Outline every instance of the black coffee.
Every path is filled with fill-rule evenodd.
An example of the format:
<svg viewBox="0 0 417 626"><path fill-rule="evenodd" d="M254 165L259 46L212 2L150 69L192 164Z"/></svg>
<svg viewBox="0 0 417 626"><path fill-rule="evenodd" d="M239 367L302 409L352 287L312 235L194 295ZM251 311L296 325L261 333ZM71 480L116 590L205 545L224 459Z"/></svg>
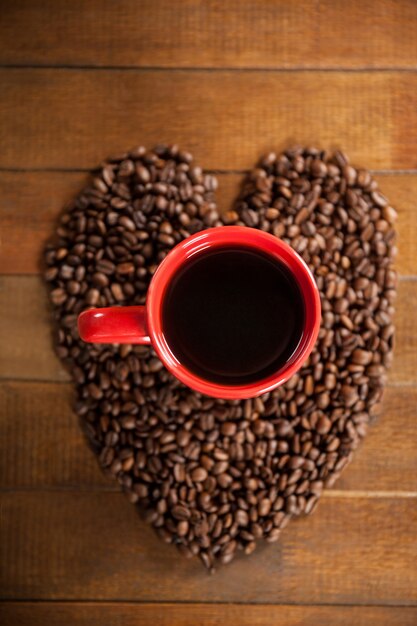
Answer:
<svg viewBox="0 0 417 626"><path fill-rule="evenodd" d="M176 357L192 372L210 381L223 384L240 384L257 381L274 372L287 362L298 345L303 327L304 309L301 293L295 280L283 264L248 248L223 248L197 256L186 265L175 277L169 286L164 299L163 322L167 340Z"/></svg>

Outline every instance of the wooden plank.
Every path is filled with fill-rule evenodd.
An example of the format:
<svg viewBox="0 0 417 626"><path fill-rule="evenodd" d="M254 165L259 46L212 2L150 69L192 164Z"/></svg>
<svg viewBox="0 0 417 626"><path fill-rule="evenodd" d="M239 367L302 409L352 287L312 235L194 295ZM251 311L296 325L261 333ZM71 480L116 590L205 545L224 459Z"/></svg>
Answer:
<svg viewBox="0 0 417 626"><path fill-rule="evenodd" d="M77 418L71 410L71 386L53 383L3 382L0 386L0 413L2 417L2 436L0 440L0 490L60 488L119 490L119 485L103 476L81 433ZM387 388L378 421L374 424L351 464L336 485L336 489L347 491L354 495L357 491L382 492L390 491L399 495L417 493L417 423L415 419L415 408L417 404L417 387L392 387Z"/></svg>
<svg viewBox="0 0 417 626"><path fill-rule="evenodd" d="M408 275L416 275L417 245L417 215L415 199L417 196L417 176L403 175L377 175L375 177L380 187L389 199L392 204L397 210L399 215L397 224L398 244L398 256L396 260L396 266L399 274Z"/></svg>
<svg viewBox="0 0 417 626"><path fill-rule="evenodd" d="M417 52L417 10L414 0L367 2L352 0L346 2L325 0L317 4L304 0L292 3L281 0L268 0L261 3L251 0L230 0L226 3L196 0L176 0L168 3L163 0L124 0L116 4L110 0L74 0L69 4L63 0L23 0L6 4L0 31L0 62L14 64L122 66L205 67L265 67L269 68L314 67L336 68L391 67L415 68Z"/></svg>
<svg viewBox="0 0 417 626"><path fill-rule="evenodd" d="M415 443L417 439L417 424L415 419L417 402L417 387L388 387L385 391L381 411L376 422L372 425L361 447L356 453L353 461L336 484L336 489L380 491L384 490L417 492L417 451Z"/></svg>
<svg viewBox="0 0 417 626"><path fill-rule="evenodd" d="M0 388L0 409L2 429L2 436L0 440L0 488L9 489L28 487L32 488L59 487L117 489L116 484L106 479L101 472L93 454L84 438L76 416L72 411L72 387L67 384L29 383L1 383Z"/></svg>
<svg viewBox="0 0 417 626"><path fill-rule="evenodd" d="M69 380L69 376L53 352L51 338L51 317L48 305L45 287L38 276L0 276L0 344L2 348L0 352L0 378L56 381ZM417 308L417 281L404 279L399 284L395 320L397 330L396 341L396 355L393 366L389 373L389 382L408 383L417 382L417 327L415 323L415 312Z"/></svg>
<svg viewBox="0 0 417 626"><path fill-rule="evenodd" d="M0 352L0 377L13 378L32 378L40 380L49 380L52 376L55 381L69 380L69 375L53 352L52 345L52 338L53 332L51 322L52 316L47 304L47 297L46 288L42 283L39 277L25 277L0 277L0 344L3 348Z"/></svg>
<svg viewBox="0 0 417 626"><path fill-rule="evenodd" d="M417 168L417 98L417 73L401 72L264 72L139 70L123 71L28 69L1 69L0 74L0 123L3 133L0 168L91 168L105 155L141 142L149 146L162 141L177 142L194 153L204 167L214 169L239 169L251 167L259 155L271 149L279 150L294 140L328 147L343 146L354 162L374 169Z"/></svg>
<svg viewBox="0 0 417 626"><path fill-rule="evenodd" d="M4 172L0 173L0 273L39 273L42 261L42 253L45 242L52 235L59 216L65 205L80 192L87 181L87 175L82 173L56 172Z"/></svg>
<svg viewBox="0 0 417 626"><path fill-rule="evenodd" d="M198 561L180 558L174 547L162 543L120 493L2 493L2 568L0 579L3 599L76 599L157 601L240 602L245 589L245 601L249 603L412 605L417 603L417 543L415 533L417 510L415 499L377 498L325 498L312 518L293 521L276 545L264 545L250 558L242 557L210 577Z"/></svg>
<svg viewBox="0 0 417 626"><path fill-rule="evenodd" d="M118 603L42 602L12 602L0 604L0 616L3 626L43 626L47 624L53 626L92 626L105 624L107 626L154 626L196 626L218 626L223 623L229 626L270 626L280 624L287 626L322 626L327 623L333 626L373 626L415 626L417 619L417 609L413 607L318 606L270 605L227 604L189 604L171 603L161 604L116 602Z"/></svg>
<svg viewBox="0 0 417 626"><path fill-rule="evenodd" d="M53 232L58 216L65 204L79 192L87 181L87 175L82 173L64 172L20 172L0 171L0 230L2 234L0 249L0 273L11 274L27 274L38 273L44 243ZM381 188L399 212L398 227L399 243L398 270L401 274L408 275L416 274L417 213L414 200L417 196L417 175L378 175L376 178ZM219 208L224 211L231 207L238 194L244 175L236 174L218 174L219 188L216 195Z"/></svg>

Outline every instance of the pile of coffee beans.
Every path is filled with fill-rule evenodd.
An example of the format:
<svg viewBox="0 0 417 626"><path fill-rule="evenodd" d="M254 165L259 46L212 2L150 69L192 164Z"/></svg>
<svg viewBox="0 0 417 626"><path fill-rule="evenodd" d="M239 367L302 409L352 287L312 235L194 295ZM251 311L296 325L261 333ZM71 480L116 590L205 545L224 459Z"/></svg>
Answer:
<svg viewBox="0 0 417 626"><path fill-rule="evenodd" d="M312 512L324 488L333 484L365 434L383 388L386 367L390 365L394 331L392 319L397 277L392 267L395 250L393 221L397 215L367 170L352 167L343 153L328 154L315 148L296 147L280 155L269 153L247 177L236 205L220 214L215 201L216 179L194 164L191 155L173 146L157 146L151 152L142 147L105 161L88 186L62 216L54 242L46 247L46 272L57 327L56 352L70 369L77 391L76 410L103 469L117 480L132 503L139 505L163 541L175 544L184 556L198 555L210 571L217 561L228 564L240 549L251 554L259 538L274 543L291 517ZM267 231L289 243L305 259L315 275L322 299L322 324L317 344L306 365L281 388L250 401L226 401L205 397L188 389L169 374L150 348L141 346L86 345L77 337L76 316L88 307L144 303L148 285L158 265L176 243L203 228L237 223Z"/></svg>

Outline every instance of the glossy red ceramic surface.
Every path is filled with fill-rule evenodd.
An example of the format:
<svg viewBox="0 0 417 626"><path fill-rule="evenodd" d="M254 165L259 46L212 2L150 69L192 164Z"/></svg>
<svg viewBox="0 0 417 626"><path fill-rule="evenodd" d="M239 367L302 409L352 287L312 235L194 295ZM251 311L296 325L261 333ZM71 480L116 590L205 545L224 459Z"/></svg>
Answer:
<svg viewBox="0 0 417 626"><path fill-rule="evenodd" d="M79 315L78 322L78 328L80 336L85 342L100 343L114 343L147 344L151 343L147 327L146 310L145 306L126 306L124 307L112 307L97 309L92 309L85 311Z"/></svg>
<svg viewBox="0 0 417 626"><path fill-rule="evenodd" d="M81 314L78 321L80 336L85 341L97 343L128 343L151 344L164 364L177 378L190 387L206 395L229 399L249 398L268 392L286 381L299 369L310 353L316 341L320 325L321 313L319 292L309 268L297 253L285 243L273 236L257 229L237 226L226 226L205 230L184 240L171 251L157 269L152 279L147 296L146 307L113 307L105 309L92 309ZM305 309L305 323L300 343L289 361L279 370L272 375L260 381L243 385L228 386L210 382L196 375L185 367L172 352L165 338L162 320L162 305L166 288L175 274L194 255L204 254L205 250L232 245L254 248L265 252L278 259L287 266L297 281L303 297Z"/></svg>

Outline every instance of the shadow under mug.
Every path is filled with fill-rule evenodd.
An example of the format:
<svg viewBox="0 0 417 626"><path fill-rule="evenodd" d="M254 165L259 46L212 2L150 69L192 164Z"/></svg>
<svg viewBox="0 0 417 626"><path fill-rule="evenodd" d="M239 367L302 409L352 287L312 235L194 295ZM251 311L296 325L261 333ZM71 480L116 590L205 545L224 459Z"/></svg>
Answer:
<svg viewBox="0 0 417 626"><path fill-rule="evenodd" d="M295 251L282 241L271 235L257 229L238 226L224 226L205 230L189 237L176 245L159 265L150 282L145 306L126 306L92 309L82 312L77 320L80 337L86 342L152 345L165 367L184 384L197 391L209 396L227 399L243 399L258 396L270 391L288 380L303 364L313 349L319 331L321 316L320 296L314 279L307 265ZM201 255L219 248L232 247L254 250L271 257L285 266L298 285L304 305L304 318L298 345L289 359L276 371L262 379L243 384L229 385L213 382L198 375L185 366L173 352L165 334L162 314L165 293L171 281L184 266L197 255Z"/></svg>

